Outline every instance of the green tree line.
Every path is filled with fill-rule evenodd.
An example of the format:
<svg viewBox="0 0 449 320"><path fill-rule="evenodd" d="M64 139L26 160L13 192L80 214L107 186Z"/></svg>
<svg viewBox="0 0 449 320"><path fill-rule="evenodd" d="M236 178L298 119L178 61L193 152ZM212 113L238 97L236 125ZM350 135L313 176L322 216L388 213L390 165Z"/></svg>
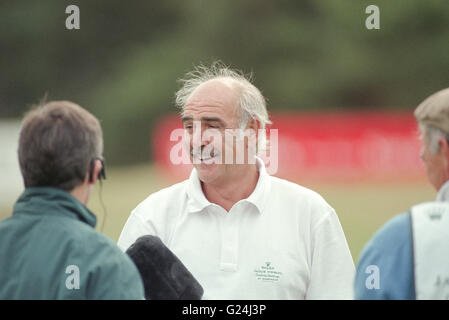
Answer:
<svg viewBox="0 0 449 320"><path fill-rule="evenodd" d="M177 112L174 103L174 93L179 87L177 80L199 63L208 64L217 59L246 73L253 73L255 83L267 98L269 110L305 110L407 108L411 110L425 97L437 90L449 86L449 2L445 0L416 0L374 1L352 0L337 1L327 0L250 0L124 1L114 0L92 1L82 0L8 1L0 1L0 117L20 117L26 109L47 94L49 99L67 99L77 102L101 119L105 135L105 154L109 163L122 164L147 161L152 157L149 144L152 126L167 112ZM65 8L72 3L80 8L80 30L67 30ZM380 30L367 30L365 8L372 3L380 8Z"/></svg>

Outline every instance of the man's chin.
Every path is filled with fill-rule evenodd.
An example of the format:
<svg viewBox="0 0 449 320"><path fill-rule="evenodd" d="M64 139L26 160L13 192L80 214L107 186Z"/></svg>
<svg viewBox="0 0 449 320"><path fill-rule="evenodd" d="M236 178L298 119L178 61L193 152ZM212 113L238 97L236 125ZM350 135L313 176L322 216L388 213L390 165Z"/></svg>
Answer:
<svg viewBox="0 0 449 320"><path fill-rule="evenodd" d="M202 182L207 183L214 181L218 176L221 165L213 163L209 164L205 163L206 162L202 162L199 164L194 164L195 169L196 168L198 175L199 178Z"/></svg>

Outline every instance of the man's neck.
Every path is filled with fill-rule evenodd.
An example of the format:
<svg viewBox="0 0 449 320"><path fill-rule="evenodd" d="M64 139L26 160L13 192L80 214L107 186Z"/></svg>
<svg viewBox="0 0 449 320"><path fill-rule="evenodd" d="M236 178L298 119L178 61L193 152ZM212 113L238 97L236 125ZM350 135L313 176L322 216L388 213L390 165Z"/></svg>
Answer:
<svg viewBox="0 0 449 320"><path fill-rule="evenodd" d="M233 205L239 201L248 198L254 190L257 184L259 178L259 174L256 165L248 165L248 167L243 170L233 179L228 177L225 182L208 184L200 182L205 196L211 203L219 205L229 212Z"/></svg>
<svg viewBox="0 0 449 320"><path fill-rule="evenodd" d="M69 192L71 195L83 204L86 205L88 200L89 194L88 190L88 186L85 184L83 184L76 187Z"/></svg>

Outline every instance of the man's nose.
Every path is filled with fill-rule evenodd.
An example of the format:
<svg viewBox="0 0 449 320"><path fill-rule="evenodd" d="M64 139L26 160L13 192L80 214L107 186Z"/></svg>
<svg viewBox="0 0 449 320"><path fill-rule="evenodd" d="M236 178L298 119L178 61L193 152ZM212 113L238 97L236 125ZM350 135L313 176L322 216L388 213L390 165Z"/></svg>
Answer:
<svg viewBox="0 0 449 320"><path fill-rule="evenodd" d="M205 128L205 127L200 124L196 124L193 128L192 146L195 148L201 148L209 144L210 143L210 139L204 134Z"/></svg>

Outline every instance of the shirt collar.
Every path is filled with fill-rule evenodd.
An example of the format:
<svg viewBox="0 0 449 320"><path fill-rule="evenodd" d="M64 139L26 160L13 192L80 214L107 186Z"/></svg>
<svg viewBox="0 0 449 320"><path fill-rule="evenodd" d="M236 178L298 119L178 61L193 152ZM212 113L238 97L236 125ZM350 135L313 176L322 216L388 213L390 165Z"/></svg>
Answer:
<svg viewBox="0 0 449 320"><path fill-rule="evenodd" d="M239 201L245 201L253 204L258 210L261 214L267 200L270 188L270 179L269 175L266 171L263 160L256 156L256 166L259 173L258 181L254 190L249 197ZM216 206L216 204L211 203L205 196L202 189L200 180L197 171L194 167L188 180L187 189L187 194L189 198L189 212L199 212L210 206Z"/></svg>
<svg viewBox="0 0 449 320"><path fill-rule="evenodd" d="M262 213L270 191L270 178L266 170L265 165L262 159L256 157L256 166L259 172L259 178L256 187L250 196L245 200L255 205L260 213Z"/></svg>
<svg viewBox="0 0 449 320"><path fill-rule="evenodd" d="M189 212L198 212L209 206L214 205L207 200L202 190L201 183L198 176L197 169L193 168L188 180L187 189L187 194L189 198Z"/></svg>
<svg viewBox="0 0 449 320"><path fill-rule="evenodd" d="M449 202L449 180L445 182L439 190L437 194L436 201L440 201Z"/></svg>

